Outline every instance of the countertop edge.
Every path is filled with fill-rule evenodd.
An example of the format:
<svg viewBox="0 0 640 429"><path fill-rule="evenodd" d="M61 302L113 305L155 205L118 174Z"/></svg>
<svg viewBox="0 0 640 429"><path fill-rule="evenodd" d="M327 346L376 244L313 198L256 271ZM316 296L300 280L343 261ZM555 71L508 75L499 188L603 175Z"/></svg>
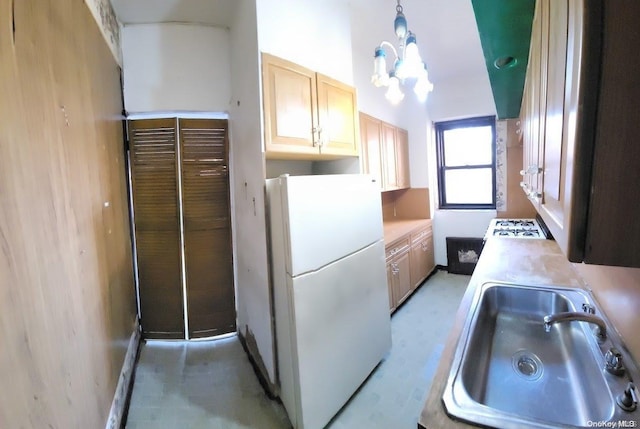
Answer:
<svg viewBox="0 0 640 429"><path fill-rule="evenodd" d="M432 225L432 220L430 219L418 218L420 219L396 219L385 221L383 223L384 242L386 246L391 244L407 235L412 233L422 228L427 227Z"/></svg>

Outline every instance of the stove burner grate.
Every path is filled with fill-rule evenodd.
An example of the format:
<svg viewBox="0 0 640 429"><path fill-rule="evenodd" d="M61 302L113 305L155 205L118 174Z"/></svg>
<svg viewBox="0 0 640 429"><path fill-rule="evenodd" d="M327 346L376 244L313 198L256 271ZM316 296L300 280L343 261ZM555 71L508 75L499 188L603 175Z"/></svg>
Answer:
<svg viewBox="0 0 640 429"><path fill-rule="evenodd" d="M546 238L546 235L536 219L508 219L500 218L492 220L485 234L485 239L491 236L536 239Z"/></svg>
<svg viewBox="0 0 640 429"><path fill-rule="evenodd" d="M500 219L496 221L496 227L535 227L535 223L531 220L521 219Z"/></svg>

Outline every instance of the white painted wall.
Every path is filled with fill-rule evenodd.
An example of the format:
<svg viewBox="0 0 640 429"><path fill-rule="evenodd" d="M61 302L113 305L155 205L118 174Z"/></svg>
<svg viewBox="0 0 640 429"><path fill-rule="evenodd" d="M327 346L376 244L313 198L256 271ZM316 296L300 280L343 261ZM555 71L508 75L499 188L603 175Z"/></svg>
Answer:
<svg viewBox="0 0 640 429"><path fill-rule="evenodd" d="M236 0L238 4L230 32L230 68L232 77L230 88L232 101L230 108L231 124L230 129L233 206L233 226L235 249L235 271L238 330L246 339L249 350L264 376L273 386L276 382L275 355L268 262L264 191L265 168L262 147L261 77L257 41L257 30L255 0Z"/></svg>
<svg viewBox="0 0 640 429"><path fill-rule="evenodd" d="M267 160L266 161L266 178L274 178L283 174L298 175L316 175L339 174L358 174L361 172L360 159L357 157L349 157L349 158L327 161Z"/></svg>
<svg viewBox="0 0 640 429"><path fill-rule="evenodd" d="M496 217L496 210L475 210L471 211L461 210L436 210L433 214L433 231L435 255L435 263L439 265L447 266L446 237L470 237L483 238L489 224L490 220Z"/></svg>
<svg viewBox="0 0 640 429"><path fill-rule="evenodd" d="M361 167L360 158L356 157L351 157L329 161L314 162L312 168L313 174L321 174L325 175L330 174L357 174L361 173Z"/></svg>
<svg viewBox="0 0 640 429"><path fill-rule="evenodd" d="M429 105L430 116L434 122L473 117L496 115L496 110L486 69L484 74L448 80L439 84L433 92ZM447 262L446 247L446 237L472 237L483 238L490 220L497 216L496 210L443 210L437 209L437 194L436 162L435 155L430 158L430 165L434 172L431 179L431 196L436 209L432 211L433 220L435 258L436 264L446 266ZM430 144L430 152L435 154L435 139L431 139Z"/></svg>
<svg viewBox="0 0 640 429"><path fill-rule="evenodd" d="M229 30L225 28L191 24L163 23L151 24L125 25L121 31L124 71L124 93L125 109L129 112L145 112L178 110L220 112L228 111L231 94L230 47Z"/></svg>
<svg viewBox="0 0 640 429"><path fill-rule="evenodd" d="M456 79L452 79L441 82L438 85L430 95L429 112L431 119L435 122L478 116L485 116L496 115L496 111L487 71L485 69L483 74Z"/></svg>
<svg viewBox="0 0 640 429"><path fill-rule="evenodd" d="M289 174L294 176L305 175L310 175L314 174L313 169L313 161L302 161L280 160L266 160L266 178L276 178L283 174Z"/></svg>
<svg viewBox="0 0 640 429"><path fill-rule="evenodd" d="M352 35L350 26L349 3L343 0L256 0L258 20L258 38L260 51L272 54L326 75L353 86L353 77L351 53L351 39Z"/></svg>

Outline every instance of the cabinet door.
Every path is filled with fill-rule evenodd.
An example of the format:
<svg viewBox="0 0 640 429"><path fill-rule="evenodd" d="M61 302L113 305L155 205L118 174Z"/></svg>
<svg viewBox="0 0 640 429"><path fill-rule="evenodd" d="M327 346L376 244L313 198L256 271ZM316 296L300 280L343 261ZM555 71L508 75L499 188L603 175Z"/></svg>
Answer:
<svg viewBox="0 0 640 429"><path fill-rule="evenodd" d="M409 295L412 289L411 287L410 270L410 255L408 250L394 258L395 268L396 268L394 282L397 282L397 287L394 289L397 293L397 299L398 305L404 301Z"/></svg>
<svg viewBox="0 0 640 429"><path fill-rule="evenodd" d="M181 170L184 256L187 299L189 338L198 338L214 336L236 331L235 295L233 273L231 230L231 210L230 201L228 124L226 119L179 119L179 126Z"/></svg>
<svg viewBox="0 0 640 429"><path fill-rule="evenodd" d="M397 303L395 296L398 294L393 292L397 286L394 281L395 277L395 269L392 261L387 261L386 268L387 278L387 282L389 297L389 307L391 312L396 309Z"/></svg>
<svg viewBox="0 0 640 429"><path fill-rule="evenodd" d="M266 54L262 54L264 124L265 130L265 151L268 158L280 157L289 158L305 158L319 153L315 138L318 118L315 72L285 60Z"/></svg>
<svg viewBox="0 0 640 429"><path fill-rule="evenodd" d="M409 153L408 142L408 133L406 130L398 128L396 131L396 165L397 183L398 187L402 189L410 187Z"/></svg>
<svg viewBox="0 0 640 429"><path fill-rule="evenodd" d="M383 159L383 181L385 190L391 190L398 189L397 173L396 146L396 127L383 122L382 125L382 137Z"/></svg>
<svg viewBox="0 0 640 429"><path fill-rule="evenodd" d="M359 156L358 142L357 109L355 89L331 78L318 73L316 74L319 129L320 153L325 155L348 156Z"/></svg>
<svg viewBox="0 0 640 429"><path fill-rule="evenodd" d="M534 205L537 207L542 188L541 166L542 160L540 153L543 149L541 129L544 129L542 113L545 107L543 103L546 80L546 62L545 31L548 32L548 0L537 1L532 27L530 53L524 92L522 109L527 113L522 119L524 128L523 143L523 189Z"/></svg>
<svg viewBox="0 0 640 429"><path fill-rule="evenodd" d="M552 0L549 5L549 43L547 77L547 87L544 138L542 202L539 207L540 214L547 225L553 232L554 236L563 247L566 240L564 236L565 211L563 203L565 190L563 185L564 173L566 166L566 146L562 143L565 139L563 135L565 96L568 18L568 0Z"/></svg>
<svg viewBox="0 0 640 429"><path fill-rule="evenodd" d="M384 188L382 170L381 143L381 121L361 112L359 116L360 120L361 142L363 162L363 173L371 175L377 182L382 190Z"/></svg>
<svg viewBox="0 0 640 429"><path fill-rule="evenodd" d="M431 272L435 266L434 261L433 242L431 234L427 234L412 245L410 253L411 255L411 289L414 291Z"/></svg>
<svg viewBox="0 0 640 429"><path fill-rule="evenodd" d="M178 159L176 151L176 118L129 121L128 126L129 131L133 210L135 215L135 237L138 272L139 296L141 323L145 337L160 339L185 339L181 254L180 213L178 190Z"/></svg>
<svg viewBox="0 0 640 429"><path fill-rule="evenodd" d="M640 87L637 82L640 71L640 59L637 54L630 55L631 46L637 47L640 43L637 23L640 16L640 1L605 2L603 18L603 50L601 58L600 85L597 93L598 106L594 121L596 125L591 181L591 194L580 189L585 181L574 180L572 194L573 207L571 214L573 222L582 217L578 213L580 206L579 194L589 196L589 207L586 234L584 262L640 268L640 183L640 145L638 141L640 126L638 115L640 111ZM586 153L584 132L576 136L576 151ZM593 88L583 83L586 92L580 101L588 102L587 96ZM583 114L584 125L591 125L588 115ZM592 48L588 52L595 52L588 41L583 49ZM577 170L574 177L584 177L581 171ZM594 69L586 64L584 72ZM572 169L578 169L577 163L572 163ZM580 83L585 79L575 79Z"/></svg>
<svg viewBox="0 0 640 429"><path fill-rule="evenodd" d="M425 272L426 270L426 253L422 249L422 241L418 241L412 245L410 252L411 264L411 288L416 289L420 285L422 281L426 276Z"/></svg>
<svg viewBox="0 0 640 429"><path fill-rule="evenodd" d="M408 235L387 246L385 250L387 265L387 281L390 292L390 305L392 311L408 296L411 291L410 272L410 258L409 254L410 244L410 238Z"/></svg>

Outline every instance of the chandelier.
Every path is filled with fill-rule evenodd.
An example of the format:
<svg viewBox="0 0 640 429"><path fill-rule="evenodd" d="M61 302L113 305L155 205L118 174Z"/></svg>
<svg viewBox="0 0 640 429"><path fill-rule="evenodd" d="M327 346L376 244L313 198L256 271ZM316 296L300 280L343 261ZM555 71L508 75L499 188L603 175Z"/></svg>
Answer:
<svg viewBox="0 0 640 429"><path fill-rule="evenodd" d="M413 85L413 89L418 99L422 102L426 101L427 95L433 89L433 85L429 80L427 68L421 57L417 47L415 34L407 29L407 21L403 13L403 8L398 0L396 8L396 16L394 22L394 29L400 45L397 50L391 43L384 41L375 49L374 62L374 70L371 80L376 87L388 87L385 96L392 104L397 104L405 97L401 88L401 84L406 86ZM393 68L387 72L385 47L389 48L393 53L395 57Z"/></svg>

